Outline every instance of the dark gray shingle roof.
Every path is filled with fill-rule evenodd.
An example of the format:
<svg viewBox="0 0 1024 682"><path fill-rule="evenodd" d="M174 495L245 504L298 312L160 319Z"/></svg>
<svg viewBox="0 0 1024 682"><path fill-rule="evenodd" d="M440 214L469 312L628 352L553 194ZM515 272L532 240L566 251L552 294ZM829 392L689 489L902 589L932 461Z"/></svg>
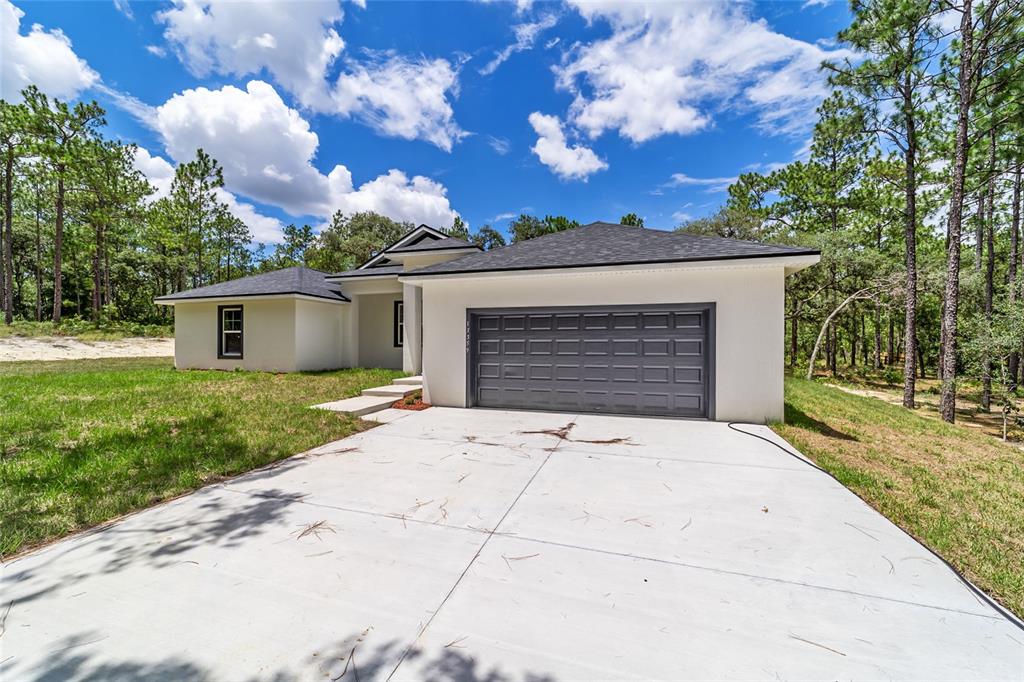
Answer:
<svg viewBox="0 0 1024 682"><path fill-rule="evenodd" d="M671 232L596 222L578 228L550 234L484 252L470 254L454 260L417 269L407 273L415 276L497 271L541 269L752 258L794 255L818 255L816 250L723 238Z"/></svg>
<svg viewBox="0 0 1024 682"><path fill-rule="evenodd" d="M325 281L326 272L300 266L287 268L184 291L156 298L157 301L182 301L226 297L244 297L281 294L297 294L336 301L348 301L337 285Z"/></svg>
<svg viewBox="0 0 1024 682"><path fill-rule="evenodd" d="M447 237L442 239L425 239L414 244L397 247L389 249L383 253L402 253L453 249L464 248L479 248L476 245L461 239L451 237Z"/></svg>

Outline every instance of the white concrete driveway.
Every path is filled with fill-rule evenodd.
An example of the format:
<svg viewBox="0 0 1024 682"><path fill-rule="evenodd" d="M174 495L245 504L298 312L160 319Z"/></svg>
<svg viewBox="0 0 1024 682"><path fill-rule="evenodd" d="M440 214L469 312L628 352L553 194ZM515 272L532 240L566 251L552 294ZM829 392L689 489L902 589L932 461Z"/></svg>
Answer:
<svg viewBox="0 0 1024 682"><path fill-rule="evenodd" d="M0 601L0 680L218 679L231 680L340 679L506 681L629 679L1021 679L1024 675L1024 634L978 599L929 553L830 478L766 443L714 423L434 408L159 507L4 565Z"/></svg>

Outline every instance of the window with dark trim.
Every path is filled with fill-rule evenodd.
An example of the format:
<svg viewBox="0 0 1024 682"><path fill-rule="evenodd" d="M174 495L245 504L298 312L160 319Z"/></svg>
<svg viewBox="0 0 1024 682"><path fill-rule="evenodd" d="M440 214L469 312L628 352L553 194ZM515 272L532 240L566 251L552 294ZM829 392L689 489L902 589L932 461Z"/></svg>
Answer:
<svg viewBox="0 0 1024 682"><path fill-rule="evenodd" d="M229 359L241 359L243 355L243 306L239 305L218 306L218 358Z"/></svg>
<svg viewBox="0 0 1024 682"><path fill-rule="evenodd" d="M404 304L402 300L396 300L394 303L393 328L393 339L395 347L402 347L404 342Z"/></svg>

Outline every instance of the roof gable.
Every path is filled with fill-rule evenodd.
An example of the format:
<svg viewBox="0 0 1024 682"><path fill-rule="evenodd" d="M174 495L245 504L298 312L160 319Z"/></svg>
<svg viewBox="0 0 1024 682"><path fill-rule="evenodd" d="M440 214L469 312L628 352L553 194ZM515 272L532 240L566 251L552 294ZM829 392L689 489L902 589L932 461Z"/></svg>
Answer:
<svg viewBox="0 0 1024 682"><path fill-rule="evenodd" d="M386 247L379 253L357 268L362 269L373 267L387 260L387 253L397 248L408 245L419 243L425 240L438 240L447 238L447 235L440 231L425 224L421 224L401 237L397 241Z"/></svg>

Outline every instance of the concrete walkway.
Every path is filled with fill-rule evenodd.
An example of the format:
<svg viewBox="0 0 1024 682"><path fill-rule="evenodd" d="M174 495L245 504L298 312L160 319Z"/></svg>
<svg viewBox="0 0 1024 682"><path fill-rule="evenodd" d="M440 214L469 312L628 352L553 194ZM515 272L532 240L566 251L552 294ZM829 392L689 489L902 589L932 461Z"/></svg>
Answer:
<svg viewBox="0 0 1024 682"><path fill-rule="evenodd" d="M1021 679L1024 675L1024 634L978 599L929 553L833 480L765 443L716 423L433 408L125 519L105 529L76 537L4 565L0 592L0 679L449 680L490 682L619 679ZM764 427L745 427L772 438Z"/></svg>

